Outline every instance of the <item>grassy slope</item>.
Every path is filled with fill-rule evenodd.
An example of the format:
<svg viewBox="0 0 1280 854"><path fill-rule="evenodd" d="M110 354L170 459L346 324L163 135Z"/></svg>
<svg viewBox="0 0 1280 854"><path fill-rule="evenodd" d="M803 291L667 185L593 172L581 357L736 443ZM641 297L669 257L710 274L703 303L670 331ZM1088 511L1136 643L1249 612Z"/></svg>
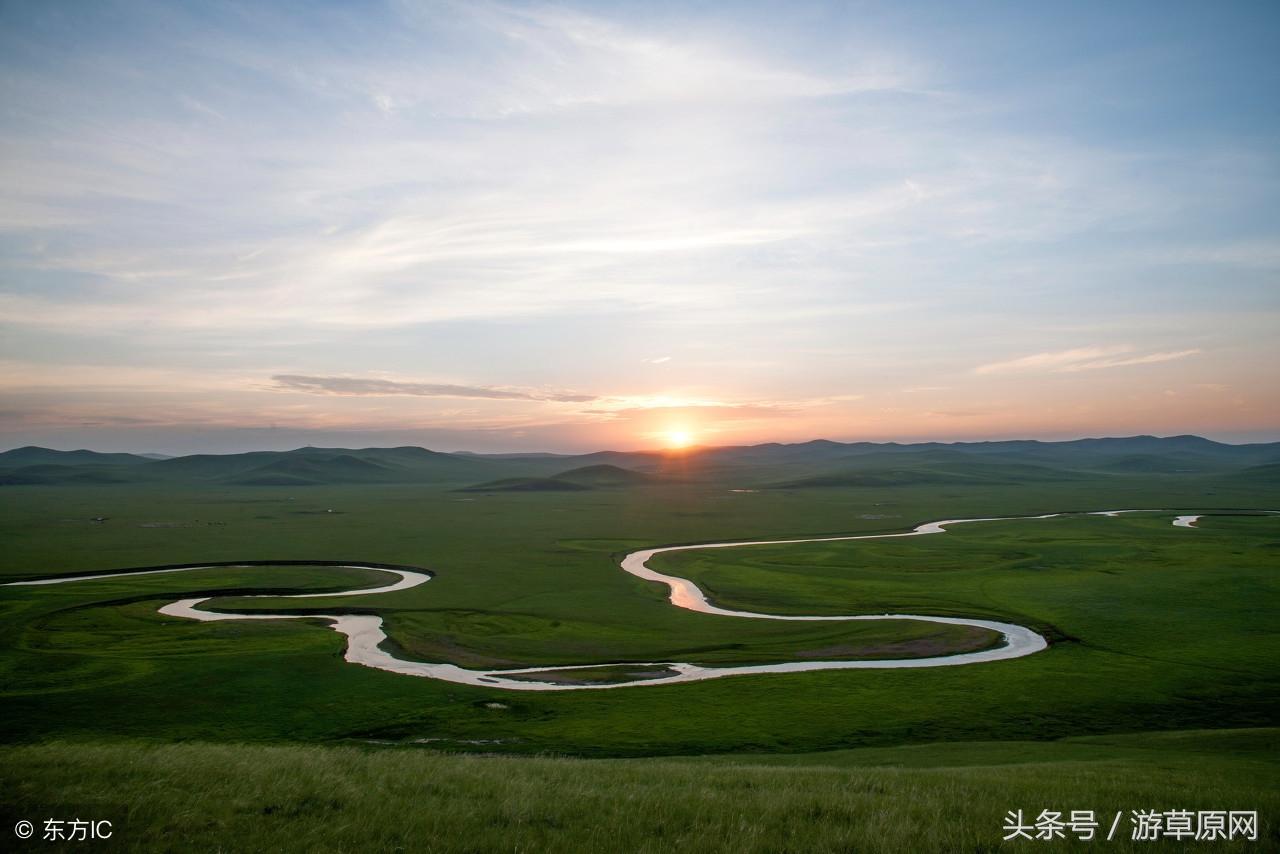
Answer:
<svg viewBox="0 0 1280 854"><path fill-rule="evenodd" d="M20 818L77 817L112 820L115 831L108 850L158 850L182 842L205 850L416 851L497 851L972 852L1084 849L1084 845L1000 842L1007 810L1095 810L1105 830L1117 810L1126 810L1115 842L1094 842L1109 851L1186 850L1171 843L1130 842L1129 809L1257 809L1263 831L1260 842L1209 846L1214 850L1274 850L1280 841L1274 817L1280 807L1276 729L1182 733L1070 740L1046 744L963 744L776 757L719 756L699 759L591 760L451 756L417 750L218 745L60 744L0 748L0 826L7 828Z"/></svg>

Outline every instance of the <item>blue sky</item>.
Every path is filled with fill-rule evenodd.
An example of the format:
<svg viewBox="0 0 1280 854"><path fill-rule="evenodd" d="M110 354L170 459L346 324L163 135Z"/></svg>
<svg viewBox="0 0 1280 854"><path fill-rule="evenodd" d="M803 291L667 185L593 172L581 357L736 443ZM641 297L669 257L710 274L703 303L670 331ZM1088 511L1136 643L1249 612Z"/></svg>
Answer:
<svg viewBox="0 0 1280 854"><path fill-rule="evenodd" d="M168 451L412 442L447 449L582 449L655 446L676 429L707 443L809 439L937 439L1195 432L1232 440L1280 439L1280 193L1279 8L1273 4L455 3L104 3L0 4L0 444Z"/></svg>

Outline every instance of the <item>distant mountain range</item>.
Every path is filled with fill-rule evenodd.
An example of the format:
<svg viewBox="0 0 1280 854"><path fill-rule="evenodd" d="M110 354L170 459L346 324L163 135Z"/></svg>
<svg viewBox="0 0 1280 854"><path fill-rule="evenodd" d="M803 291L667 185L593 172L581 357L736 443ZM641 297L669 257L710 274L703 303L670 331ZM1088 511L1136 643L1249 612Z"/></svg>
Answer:
<svg viewBox="0 0 1280 854"><path fill-rule="evenodd" d="M468 491L489 492L576 491L594 489L628 489L675 482L724 482L759 488L805 489L923 484L960 485L1037 483L1103 477L1229 475L1259 482L1280 482L1280 443L1232 445L1189 435L1162 438L1147 436L1050 442L1030 440L914 444L828 441L700 448L677 452L599 452L579 455L442 453L417 447L347 449L306 447L290 451L168 457L82 450L60 451L31 446L0 453L0 485L195 484L275 487L300 487L330 484L439 484Z"/></svg>

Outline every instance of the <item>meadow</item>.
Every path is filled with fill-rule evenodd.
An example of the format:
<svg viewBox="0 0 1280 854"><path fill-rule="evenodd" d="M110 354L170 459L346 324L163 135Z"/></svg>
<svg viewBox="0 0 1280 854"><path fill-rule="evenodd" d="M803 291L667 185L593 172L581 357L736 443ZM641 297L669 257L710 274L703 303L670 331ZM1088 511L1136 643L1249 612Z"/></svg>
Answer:
<svg viewBox="0 0 1280 854"><path fill-rule="evenodd" d="M733 850L996 850L1006 809L1258 808L1273 842L1280 638L1274 628L1280 519L1240 510L1280 506L1278 490L1257 478L1147 474L1009 483L738 490L733 482L650 483L584 491L462 491L450 484L5 486L0 571L9 579L172 563L248 560L350 560L421 566L437 573L430 583L394 594L315 600L238 599L238 594L325 592L382 583L369 571L310 567L228 568L41 587L0 587L0 692L7 812L39 805L128 816L131 846L175 831L178 816L198 817L211 847L278 847L455 850L664 849ZM904 612L1008 619L1046 634L1052 648L1026 658L965 667L788 674L586 692L514 693L401 676L344 663L342 638L315 622L199 623L157 615L158 606L181 597L217 594L213 609L380 614L398 655L477 667L589 664L601 661L755 663L822 657L888 657L967 648L990 640L916 623L800 624L713 617L672 608L663 589L622 573L616 559L636 547L687 542L905 530L930 519L1127 508L1168 508L1148 515L978 523L923 538L745 548L658 556L654 568L695 579L719 605L780 613ZM1173 511L1208 514L1194 530L1171 527Z"/></svg>
<svg viewBox="0 0 1280 854"><path fill-rule="evenodd" d="M498 851L667 852L912 852L1077 851L1274 850L1280 841L1272 818L1280 805L1275 786L1280 730L1260 729L1077 738L1052 742L980 742L774 756L638 759L463 756L399 748L122 743L0 747L0 828L40 817L110 818L113 837L94 846L115 850L250 850L479 852ZM1257 810L1263 822L1258 841L1212 842L1132 841L1132 810ZM1081 842L1068 830L1064 839L1002 842L1006 812L1020 809L1030 819L1044 811L1092 810L1100 825L1095 842ZM32 850L71 850L86 844L31 843ZM1112 841L1104 841L1117 810L1123 813Z"/></svg>

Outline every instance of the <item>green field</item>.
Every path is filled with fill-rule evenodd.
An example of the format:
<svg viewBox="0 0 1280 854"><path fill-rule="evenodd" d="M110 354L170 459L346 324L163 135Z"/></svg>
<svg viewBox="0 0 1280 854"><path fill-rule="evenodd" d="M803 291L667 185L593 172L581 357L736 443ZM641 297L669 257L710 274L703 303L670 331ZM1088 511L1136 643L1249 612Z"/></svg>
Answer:
<svg viewBox="0 0 1280 854"><path fill-rule="evenodd" d="M0 748L0 782L5 788L0 827L49 815L113 820L112 848L137 849L364 851L544 851L950 852L1069 850L1275 850L1280 841L1273 818L1280 806L1275 786L1280 730L1256 729L1081 738L1055 742L985 742L759 757L605 760L460 756L418 750L299 746L104 744L56 744ZM1132 842L1131 810L1257 810L1263 823L1258 842ZM1044 810L1093 810L1105 837L1117 811L1124 811L1113 841L1003 842L1005 814L1019 808L1029 819ZM58 847L32 842L32 851Z"/></svg>
<svg viewBox="0 0 1280 854"><path fill-rule="evenodd" d="M383 583L372 571L305 567L227 568L40 587L0 587L0 726L8 813L40 807L129 817L133 845L175 830L176 816L200 816L211 847L278 847L383 848L496 849L693 850L993 850L1006 809L1257 809L1274 846L1280 642L1273 617L1280 592L1280 518L1240 510L1280 507L1280 489L1252 474L1086 474L1050 479L1027 472L1020 483L830 485L737 491L744 480L715 476L570 490L460 491L457 482L255 486L201 484L13 485L3 488L1 573L10 579L162 564L246 560L346 560L422 566L437 573L429 584L392 594L317 600L242 599L237 594L324 592ZM616 560L634 548L675 543L905 530L930 519L1125 508L1168 508L1154 514L964 524L941 536L761 547L659 555L654 568L696 580L719 605L795 615L900 612L1000 619L1033 627L1051 639L1051 649L1025 658L963 667L736 676L702 683L580 692L508 692L391 674L343 662L343 639L318 621L195 623L155 613L173 599L217 594L213 609L380 614L397 655L479 668L631 662L758 663L819 658L891 658L971 649L992 641L964 628L907 622L802 624L701 615L671 607L664 588L622 573ZM1209 513L1194 530L1171 527L1174 512ZM365 783L391 800L379 806Z"/></svg>

